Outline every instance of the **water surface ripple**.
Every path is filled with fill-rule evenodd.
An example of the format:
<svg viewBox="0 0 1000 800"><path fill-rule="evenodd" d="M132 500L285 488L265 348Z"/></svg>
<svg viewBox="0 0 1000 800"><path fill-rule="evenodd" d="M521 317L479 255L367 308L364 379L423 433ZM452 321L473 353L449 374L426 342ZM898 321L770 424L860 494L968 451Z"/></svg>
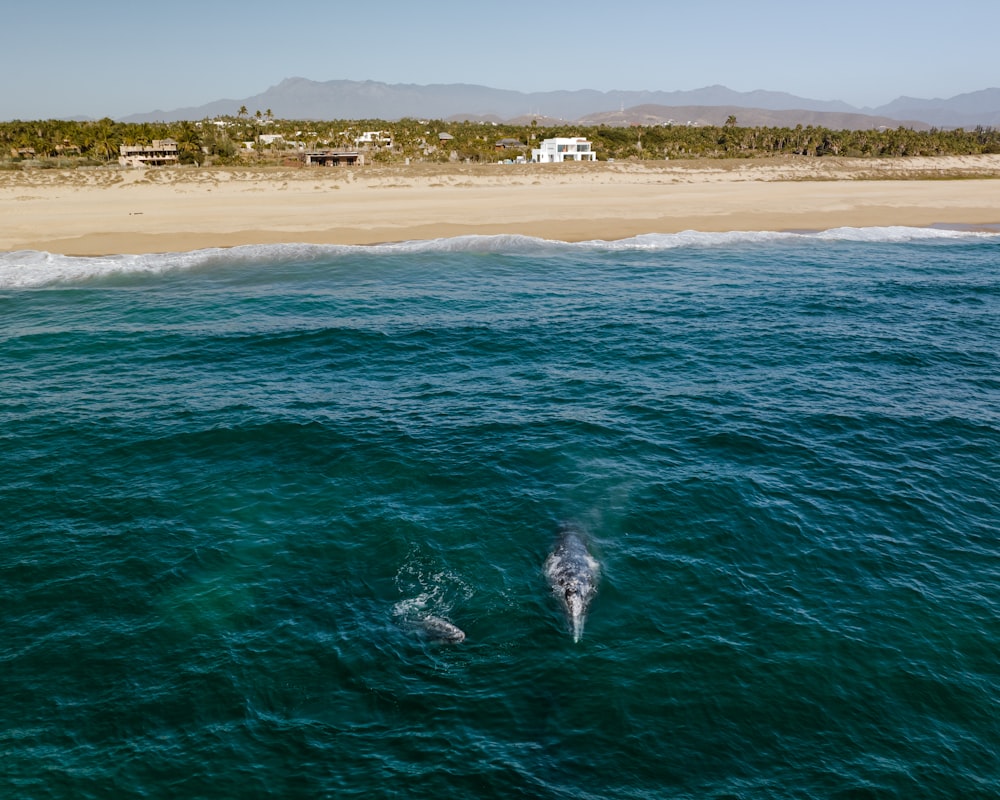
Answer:
<svg viewBox="0 0 1000 800"><path fill-rule="evenodd" d="M1000 542L1000 276L1000 237L891 230L798 235L683 235L571 246L502 236L376 248L278 247L88 260L20 253L0 256L0 593L4 702L0 711L0 793L4 798L215 797L846 798L995 797L1000 783ZM563 521L584 529L602 575L581 642L574 643L541 569ZM467 633L460 645L413 634L421 615L441 616Z"/></svg>

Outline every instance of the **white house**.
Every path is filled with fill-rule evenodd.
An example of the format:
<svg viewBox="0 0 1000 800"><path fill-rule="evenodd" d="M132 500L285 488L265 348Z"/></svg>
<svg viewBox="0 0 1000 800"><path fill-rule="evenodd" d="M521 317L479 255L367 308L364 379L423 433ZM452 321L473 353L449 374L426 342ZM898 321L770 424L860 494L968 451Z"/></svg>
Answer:
<svg viewBox="0 0 1000 800"><path fill-rule="evenodd" d="M532 149L532 162L539 163L561 163L565 161L596 161L596 155L592 148L591 142L582 138L559 137L542 140L540 148Z"/></svg>
<svg viewBox="0 0 1000 800"><path fill-rule="evenodd" d="M392 139L390 134L382 131L364 131L362 135L354 139L354 143L356 147L387 146L392 146Z"/></svg>

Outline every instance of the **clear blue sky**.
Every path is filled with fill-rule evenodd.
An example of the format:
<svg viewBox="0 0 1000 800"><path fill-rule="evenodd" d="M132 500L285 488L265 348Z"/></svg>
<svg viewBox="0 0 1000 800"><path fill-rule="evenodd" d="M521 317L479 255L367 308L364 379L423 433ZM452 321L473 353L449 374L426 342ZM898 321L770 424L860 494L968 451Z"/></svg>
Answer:
<svg viewBox="0 0 1000 800"><path fill-rule="evenodd" d="M1 120L76 116L113 117L251 96L286 78L374 80L390 83L470 83L523 91L568 89L689 90L719 83L737 91L762 89L874 107L904 95L933 98L1000 86L997 34L1000 29L1000 2L993 0L928 1L842 0L831 4L794 1L763 2L636 0L631 2L517 3L423 2L380 0L371 3L181 0L161 4L107 0L97 3L55 1L45 4L13 3L3 12L4 44L0 51L0 116Z"/></svg>

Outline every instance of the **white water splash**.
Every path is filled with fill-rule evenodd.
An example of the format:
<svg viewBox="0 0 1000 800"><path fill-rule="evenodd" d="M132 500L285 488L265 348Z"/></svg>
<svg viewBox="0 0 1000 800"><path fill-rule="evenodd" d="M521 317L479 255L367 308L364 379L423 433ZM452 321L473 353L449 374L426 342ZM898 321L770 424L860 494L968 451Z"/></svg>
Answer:
<svg viewBox="0 0 1000 800"><path fill-rule="evenodd" d="M534 253L545 254L580 251L658 251L689 247L706 247L782 241L842 241L902 243L914 241L998 238L1000 234L995 232L895 226L863 228L839 228L810 233L767 231L701 232L692 230L667 234L646 234L615 241L595 240L571 243L517 235L467 236L376 245L322 245L300 244L253 245L175 253L127 254L91 257L69 256L36 251L17 251L0 254L0 289L30 289L131 275L154 275L226 266L269 267L285 263L319 263L347 255L371 254L376 255L447 253Z"/></svg>

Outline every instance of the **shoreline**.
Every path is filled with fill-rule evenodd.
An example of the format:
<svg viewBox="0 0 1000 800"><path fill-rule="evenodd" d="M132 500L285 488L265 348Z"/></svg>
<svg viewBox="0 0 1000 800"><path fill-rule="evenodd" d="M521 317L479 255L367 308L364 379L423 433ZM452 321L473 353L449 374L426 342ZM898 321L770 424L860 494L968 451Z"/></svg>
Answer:
<svg viewBox="0 0 1000 800"><path fill-rule="evenodd" d="M180 252L243 245L292 243L364 245L476 235L513 234L565 241L617 240L648 233L826 230L841 227L939 227L995 231L1000 224L1000 155L881 159L794 158L542 165L454 164L348 168L188 168L39 170L0 172L0 253L27 250L79 256Z"/></svg>

